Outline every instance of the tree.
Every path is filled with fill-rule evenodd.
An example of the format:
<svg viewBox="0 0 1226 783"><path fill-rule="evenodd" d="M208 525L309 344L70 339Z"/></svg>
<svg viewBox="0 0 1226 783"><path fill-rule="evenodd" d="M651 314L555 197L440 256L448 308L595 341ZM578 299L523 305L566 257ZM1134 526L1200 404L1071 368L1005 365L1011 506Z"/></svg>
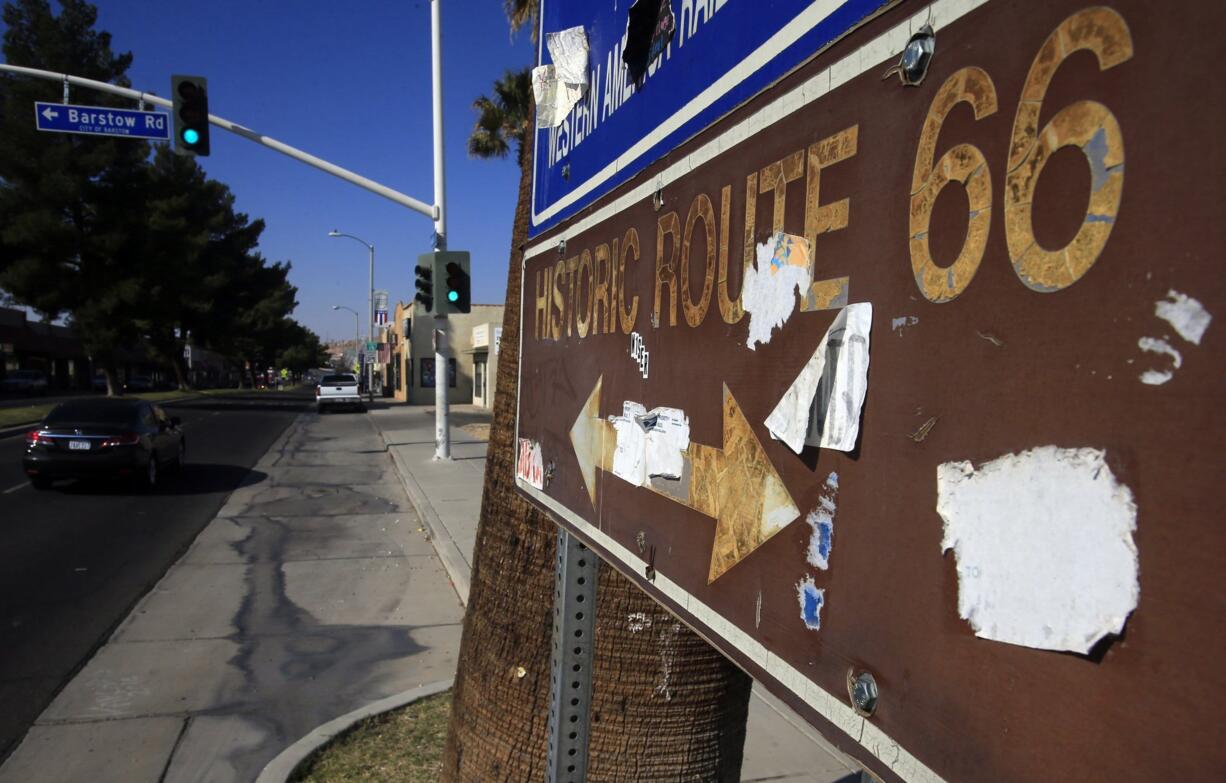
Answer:
<svg viewBox="0 0 1226 783"><path fill-rule="evenodd" d="M527 240L534 133L529 71L505 74L494 86L494 99L483 96L473 103L479 114L469 142L469 153L479 157L504 157L515 147L521 175L513 229L498 377L468 608L466 612L444 764L444 780L541 779L545 771L556 533L555 524L519 496L514 485L514 434L522 249ZM599 579L588 780L736 780L739 776L751 680L612 568L602 565ZM505 6L514 28L535 17L535 2L508 0ZM637 611L655 619L649 627L631 631L624 618ZM670 667L665 689L659 688L660 665Z"/></svg>
<svg viewBox="0 0 1226 783"><path fill-rule="evenodd" d="M154 354L173 367L179 389L189 389L183 348L212 308L219 284L230 265L210 266L209 244L219 241L233 220L232 205L233 198L226 186L207 178L194 159L175 154L165 145L158 149L146 174L146 201L142 216L144 224L140 234L143 239L140 255L136 262L145 295L138 309L138 325Z"/></svg>
<svg viewBox="0 0 1226 783"><path fill-rule="evenodd" d="M148 144L134 140L38 133L29 118L29 108L35 100L59 100L60 85L5 74L0 82L0 227L0 285L19 303L33 308L49 319L67 314L76 333L107 377L108 393L116 391L113 351L135 341L137 334L131 312L142 295L129 263L135 251L128 225L142 202L140 171L148 154ZM127 86L125 73L132 60L131 54L113 54L110 34L94 30L97 9L82 0L61 0L57 17L46 0L18 0L4 6L4 56L8 63L28 65ZM117 106L119 99L104 94L90 97L93 103Z"/></svg>
<svg viewBox="0 0 1226 783"><path fill-rule="evenodd" d="M292 319L286 319L283 325L284 335L282 339L283 347L278 353L275 364L294 373L301 373L313 368L324 366L329 360L328 354L315 333Z"/></svg>

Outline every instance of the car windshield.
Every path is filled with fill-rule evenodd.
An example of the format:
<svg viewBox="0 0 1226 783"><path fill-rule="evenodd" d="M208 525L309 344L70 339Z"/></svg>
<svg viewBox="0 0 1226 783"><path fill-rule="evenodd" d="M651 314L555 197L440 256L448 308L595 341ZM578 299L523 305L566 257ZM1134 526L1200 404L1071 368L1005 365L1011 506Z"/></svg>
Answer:
<svg viewBox="0 0 1226 783"><path fill-rule="evenodd" d="M51 411L45 420L45 426L60 426L72 424L132 425L136 420L137 406L118 402L96 401L81 401L61 404Z"/></svg>
<svg viewBox="0 0 1226 783"><path fill-rule="evenodd" d="M324 377L319 384L323 385L350 384L356 384L356 379L353 375L345 374L341 374L337 375L329 375Z"/></svg>

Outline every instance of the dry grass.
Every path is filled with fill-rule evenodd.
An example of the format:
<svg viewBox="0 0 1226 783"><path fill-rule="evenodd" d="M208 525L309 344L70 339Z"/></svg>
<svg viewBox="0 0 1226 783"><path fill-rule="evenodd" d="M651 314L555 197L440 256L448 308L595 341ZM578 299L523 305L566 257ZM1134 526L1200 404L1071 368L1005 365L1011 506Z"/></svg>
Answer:
<svg viewBox="0 0 1226 783"><path fill-rule="evenodd" d="M397 710L367 718L307 759L290 779L307 783L347 783L359 781L386 781L390 783L433 783L441 777L442 757L451 707L451 691L417 701Z"/></svg>

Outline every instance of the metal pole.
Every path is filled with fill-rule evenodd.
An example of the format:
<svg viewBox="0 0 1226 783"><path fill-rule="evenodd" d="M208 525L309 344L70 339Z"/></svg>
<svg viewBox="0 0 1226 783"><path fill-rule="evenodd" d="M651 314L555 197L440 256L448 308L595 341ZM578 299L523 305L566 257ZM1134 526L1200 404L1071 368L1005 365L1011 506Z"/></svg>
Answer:
<svg viewBox="0 0 1226 783"><path fill-rule="evenodd" d="M448 427L448 401L449 369L447 359L448 349L445 316L436 316L436 327L434 331L435 351L435 395L436 417L436 451L435 460L450 460L450 443Z"/></svg>
<svg viewBox="0 0 1226 783"><path fill-rule="evenodd" d="M434 220L436 238L435 247L439 250L445 250L447 246L447 236L445 198L443 112L441 40L441 21L440 0L431 0L432 91L433 109L434 198L436 209Z"/></svg>
<svg viewBox="0 0 1226 783"><path fill-rule="evenodd" d="M435 214L435 252L446 250L447 240L445 197L441 35L441 0L431 0L432 99ZM447 396L449 375L448 356L449 352L445 333L446 315L436 318L436 374L436 459L450 460L449 404ZM439 285L441 281L435 280L434 285Z"/></svg>
<svg viewBox="0 0 1226 783"><path fill-rule="evenodd" d="M370 287L368 303L368 343L375 344L374 326L374 244L369 244L369 277ZM374 363L368 355L367 368L367 389L370 400L373 404L374 397L373 393Z"/></svg>
<svg viewBox="0 0 1226 783"><path fill-rule="evenodd" d="M323 171L434 219L438 217L439 209L350 171L226 119L210 114L208 119L211 124ZM0 71L56 81L97 90L168 108L173 106L171 101L146 92L116 86L108 83L71 75L0 63Z"/></svg>
<svg viewBox="0 0 1226 783"><path fill-rule="evenodd" d="M553 642L547 766L547 780L551 783L582 783L586 778L596 599L597 556L564 529L559 529L555 570L555 611L553 625Z"/></svg>

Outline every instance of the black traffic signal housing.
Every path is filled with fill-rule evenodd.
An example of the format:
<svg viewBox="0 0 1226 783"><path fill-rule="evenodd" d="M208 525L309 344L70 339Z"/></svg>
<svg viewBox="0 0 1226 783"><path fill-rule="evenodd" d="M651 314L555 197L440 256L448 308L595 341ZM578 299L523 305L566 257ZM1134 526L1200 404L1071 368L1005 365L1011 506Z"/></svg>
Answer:
<svg viewBox="0 0 1226 783"><path fill-rule="evenodd" d="M174 129L174 150L180 154L195 156L208 156L210 151L209 119L207 80L202 76L172 75L171 95L172 99L172 113Z"/></svg>
<svg viewBox="0 0 1226 783"><path fill-rule="evenodd" d="M424 256L420 256L416 268L416 288L415 301L420 302L426 310L428 315L434 315L433 274L433 253Z"/></svg>
<svg viewBox="0 0 1226 783"><path fill-rule="evenodd" d="M470 258L467 252L459 251L457 252L443 252L438 254L445 273L445 296L447 308L444 312L469 313L471 309L471 297Z"/></svg>

